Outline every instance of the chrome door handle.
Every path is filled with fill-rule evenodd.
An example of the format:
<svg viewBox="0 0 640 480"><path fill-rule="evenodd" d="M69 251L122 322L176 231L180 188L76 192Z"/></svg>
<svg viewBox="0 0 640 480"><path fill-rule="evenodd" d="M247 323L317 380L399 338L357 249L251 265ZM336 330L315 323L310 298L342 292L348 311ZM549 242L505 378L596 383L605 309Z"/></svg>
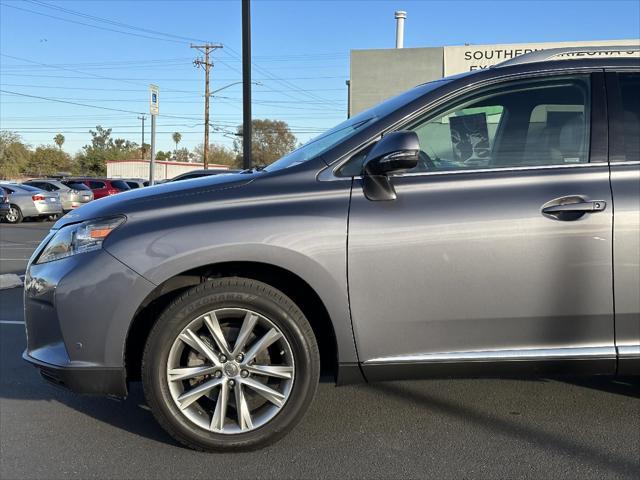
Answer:
<svg viewBox="0 0 640 480"><path fill-rule="evenodd" d="M542 213L553 215L556 215L564 213L586 213L602 211L606 209L606 202L602 200L597 200L593 201L587 201L556 205L549 206L542 209Z"/></svg>

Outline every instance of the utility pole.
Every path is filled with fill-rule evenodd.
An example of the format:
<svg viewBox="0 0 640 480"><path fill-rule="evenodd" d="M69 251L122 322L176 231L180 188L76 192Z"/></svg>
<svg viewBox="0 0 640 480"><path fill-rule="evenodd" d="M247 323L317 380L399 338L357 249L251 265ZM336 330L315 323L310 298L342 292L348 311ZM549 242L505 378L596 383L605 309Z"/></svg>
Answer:
<svg viewBox="0 0 640 480"><path fill-rule="evenodd" d="M251 34L250 7L250 0L242 0L242 62L243 84L243 167L245 169L250 169L252 161L252 124L251 119L252 115L251 108Z"/></svg>
<svg viewBox="0 0 640 480"><path fill-rule="evenodd" d="M145 150L145 132L144 127L146 118L145 114L141 116L137 117L142 123L141 147L142 156L142 160L144 160Z"/></svg>
<svg viewBox="0 0 640 480"><path fill-rule="evenodd" d="M209 136L209 99L210 95L209 90L209 86L210 70L213 65L209 60L209 56L211 52L222 47L220 44L212 44L208 43L203 45L191 45L191 48L194 48L204 54L204 59L202 58L195 59L193 63L195 67L203 67L205 71L205 106L204 117L205 123L203 153L203 157L204 169L208 169L208 158Z"/></svg>

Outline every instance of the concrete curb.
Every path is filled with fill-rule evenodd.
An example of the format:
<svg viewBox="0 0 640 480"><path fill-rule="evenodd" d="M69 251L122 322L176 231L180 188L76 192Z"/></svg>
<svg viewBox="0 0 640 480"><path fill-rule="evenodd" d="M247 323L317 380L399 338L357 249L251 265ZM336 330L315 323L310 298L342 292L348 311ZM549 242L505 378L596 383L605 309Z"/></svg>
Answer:
<svg viewBox="0 0 640 480"><path fill-rule="evenodd" d="M0 290L8 289L13 288L22 287L24 282L24 275L8 274L0 274Z"/></svg>

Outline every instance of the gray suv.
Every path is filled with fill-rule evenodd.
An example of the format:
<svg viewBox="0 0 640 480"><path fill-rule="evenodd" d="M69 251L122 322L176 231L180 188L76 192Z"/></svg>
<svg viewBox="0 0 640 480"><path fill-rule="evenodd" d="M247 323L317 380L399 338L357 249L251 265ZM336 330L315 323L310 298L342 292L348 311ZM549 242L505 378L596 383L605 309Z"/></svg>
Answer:
<svg viewBox="0 0 640 480"><path fill-rule="evenodd" d="M263 169L166 184L127 192L88 204L60 219L30 259L25 280L25 308L28 345L23 358L37 366L45 379L78 392L126 396L129 382L141 379L149 406L160 424L181 443L200 450L235 450L261 447L281 437L301 419L312 400L320 375L333 377L338 384L440 376L472 376L640 373L640 64L637 47L550 51L519 57L500 66L421 85L352 118Z"/></svg>

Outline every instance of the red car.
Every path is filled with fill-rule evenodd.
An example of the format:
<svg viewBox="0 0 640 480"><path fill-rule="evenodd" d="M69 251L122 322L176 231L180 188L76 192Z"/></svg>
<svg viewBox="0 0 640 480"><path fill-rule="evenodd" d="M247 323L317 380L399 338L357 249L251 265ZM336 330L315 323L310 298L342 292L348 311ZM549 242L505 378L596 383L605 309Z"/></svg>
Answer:
<svg viewBox="0 0 640 480"><path fill-rule="evenodd" d="M130 188L125 181L116 179L96 178L90 177L92 178L73 178L72 180L82 183L87 186L93 191L94 199L98 199L107 196L116 194L130 189Z"/></svg>

